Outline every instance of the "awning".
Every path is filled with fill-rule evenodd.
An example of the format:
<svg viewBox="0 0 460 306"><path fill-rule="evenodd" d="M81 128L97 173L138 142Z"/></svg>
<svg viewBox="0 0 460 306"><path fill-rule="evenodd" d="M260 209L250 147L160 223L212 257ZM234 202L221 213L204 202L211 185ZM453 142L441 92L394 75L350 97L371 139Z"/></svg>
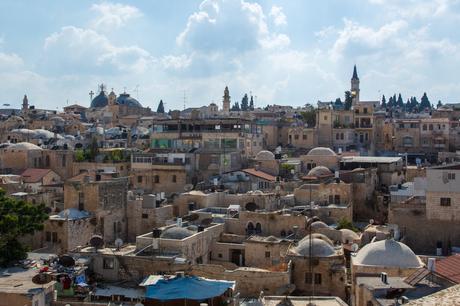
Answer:
<svg viewBox="0 0 460 306"><path fill-rule="evenodd" d="M146 295L145 295L147 299L153 299L165 301L166 300L186 299L195 300L204 300L223 295L228 289L234 289L235 283L234 281L211 280L192 276L187 276L185 277L176 277L168 280L164 279L159 280L153 285L147 286Z"/></svg>

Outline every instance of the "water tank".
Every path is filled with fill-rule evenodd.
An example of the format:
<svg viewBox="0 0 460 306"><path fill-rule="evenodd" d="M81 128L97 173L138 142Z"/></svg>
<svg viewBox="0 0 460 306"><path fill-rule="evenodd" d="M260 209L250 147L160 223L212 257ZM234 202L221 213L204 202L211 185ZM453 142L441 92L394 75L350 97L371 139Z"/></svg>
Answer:
<svg viewBox="0 0 460 306"><path fill-rule="evenodd" d="M435 272L435 268L436 260L435 258L428 258L427 265L427 269L432 272Z"/></svg>

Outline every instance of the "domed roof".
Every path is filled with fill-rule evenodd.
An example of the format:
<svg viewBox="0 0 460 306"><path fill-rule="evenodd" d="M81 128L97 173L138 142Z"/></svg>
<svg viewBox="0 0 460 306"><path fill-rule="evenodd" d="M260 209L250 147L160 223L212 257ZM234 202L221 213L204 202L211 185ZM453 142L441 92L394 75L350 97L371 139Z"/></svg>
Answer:
<svg viewBox="0 0 460 306"><path fill-rule="evenodd" d="M332 150L330 148L324 147L317 147L312 149L308 152L307 156L336 156L336 153Z"/></svg>
<svg viewBox="0 0 460 306"><path fill-rule="evenodd" d="M335 251L333 247L327 242L322 239L314 238L311 240L312 248L312 256L317 257L326 257L335 255ZM302 239L294 250L296 254L303 256L310 256L310 238L308 235L306 238Z"/></svg>
<svg viewBox="0 0 460 306"><path fill-rule="evenodd" d="M274 154L271 152L266 150L262 150L256 155L255 159L258 161L274 160L275 158Z"/></svg>
<svg viewBox="0 0 460 306"><path fill-rule="evenodd" d="M26 151L31 150L41 150L43 149L34 144L26 142L22 142L11 145L6 149L10 150L22 150Z"/></svg>
<svg viewBox="0 0 460 306"><path fill-rule="evenodd" d="M311 176L318 177L332 175L332 173L327 167L321 166L316 166L308 172L307 176Z"/></svg>
<svg viewBox="0 0 460 306"><path fill-rule="evenodd" d="M125 93L123 93L119 95L117 99L117 103L120 105L126 105L130 107L137 107L142 108L142 106L136 99L132 98L129 94Z"/></svg>
<svg viewBox="0 0 460 306"><path fill-rule="evenodd" d="M359 239L358 233L357 235L354 231L353 231L349 229L340 229L340 230L342 233L342 243L351 243L355 240Z"/></svg>
<svg viewBox="0 0 460 306"><path fill-rule="evenodd" d="M172 239L181 240L194 234L193 232L185 228L179 227L174 227L164 230L160 236L160 238L167 239Z"/></svg>
<svg viewBox="0 0 460 306"><path fill-rule="evenodd" d="M317 230L321 228L329 228L329 226L323 222L321 221L316 221L314 222L310 225L312 229L313 230Z"/></svg>
<svg viewBox="0 0 460 306"><path fill-rule="evenodd" d="M108 105L108 97L105 92L106 91L101 90L101 91L92 101L90 107L93 108L100 108L104 107Z"/></svg>
<svg viewBox="0 0 460 306"><path fill-rule="evenodd" d="M312 233L311 236L314 239L320 239L326 242L330 245L333 246L333 243L331 239L325 235L320 233ZM311 235L307 235L300 241L304 240L308 240L310 236Z"/></svg>
<svg viewBox="0 0 460 306"><path fill-rule="evenodd" d="M367 244L358 252L353 262L358 265L377 266L391 267L410 268L418 268L423 266L422 262L408 246L400 242L398 242L392 239L388 239Z"/></svg>

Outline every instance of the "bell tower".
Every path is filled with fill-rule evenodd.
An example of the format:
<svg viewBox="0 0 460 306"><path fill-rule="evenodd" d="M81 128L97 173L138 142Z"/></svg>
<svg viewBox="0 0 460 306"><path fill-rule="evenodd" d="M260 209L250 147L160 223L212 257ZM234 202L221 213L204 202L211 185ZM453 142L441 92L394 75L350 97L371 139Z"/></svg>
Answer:
<svg viewBox="0 0 460 306"><path fill-rule="evenodd" d="M351 91L352 101L352 105L355 105L360 101L359 96L360 91L359 86L360 81L358 77L356 65L354 65L353 75L351 79Z"/></svg>
<svg viewBox="0 0 460 306"><path fill-rule="evenodd" d="M230 97L228 87L226 86L224 91L223 102L223 111L228 114L230 110Z"/></svg>
<svg viewBox="0 0 460 306"><path fill-rule="evenodd" d="M22 104L22 111L24 114L28 112L29 107L27 95L24 95L23 101Z"/></svg>

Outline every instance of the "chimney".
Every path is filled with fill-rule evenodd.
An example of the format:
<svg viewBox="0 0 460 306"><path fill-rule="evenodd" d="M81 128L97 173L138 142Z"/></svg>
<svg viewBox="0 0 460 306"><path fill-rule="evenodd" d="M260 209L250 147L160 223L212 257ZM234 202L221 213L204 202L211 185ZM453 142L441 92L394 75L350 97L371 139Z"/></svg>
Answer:
<svg viewBox="0 0 460 306"><path fill-rule="evenodd" d="M380 273L382 283L387 284L388 284L388 276L386 272L381 272L381 275Z"/></svg>

